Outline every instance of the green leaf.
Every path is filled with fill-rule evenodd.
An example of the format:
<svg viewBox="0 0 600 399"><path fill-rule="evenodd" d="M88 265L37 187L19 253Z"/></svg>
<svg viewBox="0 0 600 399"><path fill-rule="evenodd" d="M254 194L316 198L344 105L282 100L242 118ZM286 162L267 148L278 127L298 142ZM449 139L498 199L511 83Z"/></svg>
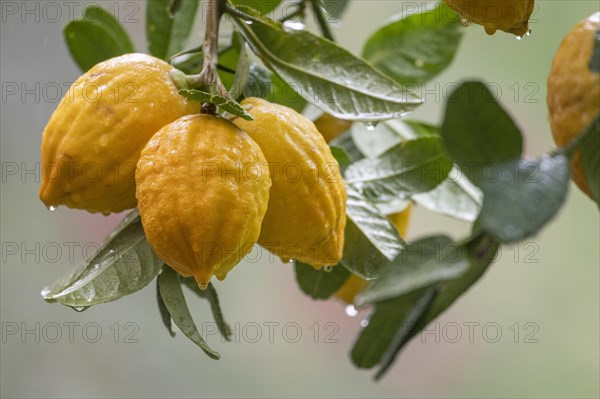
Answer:
<svg viewBox="0 0 600 399"><path fill-rule="evenodd" d="M176 335L172 327L172 320L168 310L161 296L160 292L160 288L158 282L158 278L157 280L156 289L158 306L162 322L165 326L172 337ZM167 267L169 266L164 266Z"/></svg>
<svg viewBox="0 0 600 399"><path fill-rule="evenodd" d="M332 270L325 270L325 267L318 270L309 265L296 261L295 268L296 280L301 290L307 295L314 299L327 299L342 287L342 286L350 276L350 272L345 267L338 265L330 268Z"/></svg>
<svg viewBox="0 0 600 399"><path fill-rule="evenodd" d="M583 163L586 179L596 202L600 205L600 117L594 120L587 129L587 136L583 141L581 145L581 158Z"/></svg>
<svg viewBox="0 0 600 399"><path fill-rule="evenodd" d="M479 221L484 229L496 240L502 243L516 242L535 234L548 222L554 217L564 202L569 182L569 161L564 155L559 154L532 160L521 160L497 165L495 178L483 179L480 184L484 196Z"/></svg>
<svg viewBox="0 0 600 399"><path fill-rule="evenodd" d="M480 235L459 246L460 253L465 255L469 262L468 270L457 278L446 281L442 284L435 284L429 287L416 290L392 299L388 299L376 304L376 309L368 325L361 333L352 351L352 359L357 366L363 368L371 368L378 364L382 366L375 378L379 378L387 371L398 354L404 346L408 342L438 316L447 309L481 277L493 260L499 247L489 236Z"/></svg>
<svg viewBox="0 0 600 399"><path fill-rule="evenodd" d="M106 28L120 46L123 54L135 52L134 47L127 33L123 27L114 17L112 13L95 4L91 4L84 9L84 17L87 21L99 24Z"/></svg>
<svg viewBox="0 0 600 399"><path fill-rule="evenodd" d="M209 347L199 333L190 313L182 290L179 276L171 267L165 267L158 277L158 281L160 294L169 313L172 319L181 331L193 342L197 345L212 359L219 359L220 355Z"/></svg>
<svg viewBox="0 0 600 399"><path fill-rule="evenodd" d="M277 8L277 7L281 2L281 0L230 0L232 4L237 7L241 6L245 7L249 7L253 9L262 15L268 14L272 11Z"/></svg>
<svg viewBox="0 0 600 399"><path fill-rule="evenodd" d="M267 100L290 107L300 113L306 108L307 101L297 92L302 90L299 84L292 82L288 84L278 76L276 74L270 73L271 80L269 96Z"/></svg>
<svg viewBox="0 0 600 399"><path fill-rule="evenodd" d="M473 222L477 219L481 208L483 195L479 189L475 186L455 167L449 174L449 177L434 189L428 192L413 195L412 198L416 203L431 211L456 218L464 221Z"/></svg>
<svg viewBox="0 0 600 399"><path fill-rule="evenodd" d="M523 146L523 139L519 129L507 113L496 101L493 95L484 84L477 82L465 82L452 93L448 101L444 121L440 131L449 154L476 185L481 177L479 173L473 173L474 169L479 170L492 163L499 163L519 159L521 155Z"/></svg>
<svg viewBox="0 0 600 399"><path fill-rule="evenodd" d="M372 158L377 158L395 146L403 142L426 137L440 137L439 129L433 126L420 122L408 120L399 120L395 119L378 123L375 126L356 123L352 125L352 136L356 145L365 156Z"/></svg>
<svg viewBox="0 0 600 399"><path fill-rule="evenodd" d="M379 279L356 296L355 301L356 306L363 306L400 296L416 290L430 286L436 283L456 278L466 271L469 265L469 254L461 247L453 242L446 236L433 236L408 244L402 253L384 269Z"/></svg>
<svg viewBox="0 0 600 399"><path fill-rule="evenodd" d="M286 32L281 25L253 14L251 10L243 8L243 14L230 11L234 16L233 21L236 28L266 65L288 84L297 86L300 94L307 100L336 117L347 120L374 121L400 117L411 111L422 102L418 97L405 88L398 85L363 60L356 57L346 50L325 39L304 30Z"/></svg>
<svg viewBox="0 0 600 399"><path fill-rule="evenodd" d="M418 85L430 80L446 69L452 61L460 43L464 29L459 22L460 18L450 9L442 3L435 7L428 6L424 11L407 15L403 14L392 18L391 22L382 27L369 37L363 49L363 57L378 69L400 84L411 85Z"/></svg>
<svg viewBox="0 0 600 399"><path fill-rule="evenodd" d="M209 283L206 290L201 290L193 277L189 277L185 278L182 278L183 283L193 292L200 297L208 300L210 304L212 314L215 321L220 332L226 341L230 341L231 335L231 329L225 320L220 304L216 289L212 283Z"/></svg>
<svg viewBox="0 0 600 399"><path fill-rule="evenodd" d="M146 3L146 34L150 53L159 58L166 60L183 49L188 39L193 26L199 2L198 0L185 0L177 7L172 7L171 0L153 0Z"/></svg>
<svg viewBox="0 0 600 399"><path fill-rule="evenodd" d="M592 55L589 62L589 67L592 72L596 73L600 73L600 30L596 30L594 37L594 43L593 48Z"/></svg>
<svg viewBox="0 0 600 399"><path fill-rule="evenodd" d="M244 44L241 49L239 56L237 67L236 66L233 82L229 91L229 96L234 99L239 98L242 94L250 76L250 62L246 48L246 45Z"/></svg>
<svg viewBox="0 0 600 399"><path fill-rule="evenodd" d="M447 156L441 139L436 137L425 137L419 139L403 142L388 150L378 158L372 159L365 159L354 163L346 169L345 176L347 183L362 192L365 197L376 202L387 202L397 198L431 190L444 181L453 165Z"/></svg>
<svg viewBox="0 0 600 399"><path fill-rule="evenodd" d="M85 20L75 20L68 23L64 29L64 36L71 55L82 71L86 71L98 63L105 60L133 51L126 43L121 43L105 25Z"/></svg>
<svg viewBox="0 0 600 399"><path fill-rule="evenodd" d="M346 190L348 195L347 206L347 221L345 231L345 241L343 255L341 263L352 272L366 279L374 279L378 277L381 269L385 264L394 259L404 249L404 243L393 225L388 218L381 214L375 205L371 203L350 187Z"/></svg>
<svg viewBox="0 0 600 399"><path fill-rule="evenodd" d="M255 63L251 63L249 69L249 75L248 80L244 88L243 93L243 97L258 97L268 99L271 91L271 73L265 68Z"/></svg>
<svg viewBox="0 0 600 399"><path fill-rule="evenodd" d="M351 357L354 364L360 368L371 368L377 365L381 360L384 354L392 344L398 334L409 335L415 323L413 319L426 311L423 305L429 305L423 302L431 295L429 290L425 289L412 292L402 297L384 301L377 304L368 324L361 332L351 351Z"/></svg>
<svg viewBox="0 0 600 399"><path fill-rule="evenodd" d="M43 289L42 296L47 302L57 302L79 310L83 308L115 300L138 291L148 285L160 271L163 263L153 252L146 240L139 216L136 210L125 216L123 221L107 239L96 255L88 261L83 262L52 285Z"/></svg>
<svg viewBox="0 0 600 399"><path fill-rule="evenodd" d="M246 120L253 120L252 116L245 111L239 103L232 99L228 99L218 95L198 90L193 90L183 89L178 92L185 97L201 103L208 102L212 103L222 110L231 114L241 117Z"/></svg>
<svg viewBox="0 0 600 399"><path fill-rule="evenodd" d="M355 162L364 158L363 154L356 146L352 136L351 131L346 131L348 132L343 133L335 138L330 142L330 146L336 147L344 150L346 154L348 154L351 163Z"/></svg>

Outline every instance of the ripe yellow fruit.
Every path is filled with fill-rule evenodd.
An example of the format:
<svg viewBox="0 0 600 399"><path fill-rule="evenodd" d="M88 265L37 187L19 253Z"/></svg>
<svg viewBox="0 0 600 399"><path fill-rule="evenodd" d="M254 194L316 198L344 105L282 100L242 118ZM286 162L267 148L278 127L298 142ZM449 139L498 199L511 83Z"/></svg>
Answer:
<svg viewBox="0 0 600 399"><path fill-rule="evenodd" d="M547 100L549 112L549 119L554 140L559 147L564 147L584 130L593 121L600 111L600 74L592 72L589 66L594 46L594 35L600 27L600 11L578 23L563 40L554 58L548 81L548 89ZM592 194L586 179L580 153L576 151L572 159L571 177L578 187L591 198Z"/></svg>
<svg viewBox="0 0 600 399"><path fill-rule="evenodd" d="M46 205L51 208L61 205L106 214L136 207L134 173L140 152L151 136L163 126L181 117L199 111L199 105L180 96L171 78L172 67L162 60L143 54L126 54L97 64L75 82L61 101L44 130L41 149L42 169L42 180L39 196Z"/></svg>
<svg viewBox="0 0 600 399"><path fill-rule="evenodd" d="M333 294L333 297L337 298L348 304L352 304L355 297L361 291L368 285L368 281L357 275L352 274L340 289ZM400 236L404 238L406 235L412 211L412 203L406 208L400 212L388 215L388 217L395 226Z"/></svg>
<svg viewBox="0 0 600 399"><path fill-rule="evenodd" d="M267 208L271 183L267 162L258 146L249 136L227 120L216 116L198 114L186 116L165 126L156 133L143 149L136 170L136 193L141 220L148 241L158 256L183 276L193 276L201 288L205 288L214 274L221 280L249 252L258 239L263 218Z"/></svg>
<svg viewBox="0 0 600 399"><path fill-rule="evenodd" d="M330 114L325 113L318 117L314 122L316 128L323 136L328 143L337 137L351 128L352 122L336 118Z"/></svg>
<svg viewBox="0 0 600 399"><path fill-rule="evenodd" d="M241 102L244 107L253 117L254 121L248 121L238 118L233 121L257 142L269 163L270 176L273 183L271 190L268 209L263 222L259 243L269 251L279 256L284 262L293 259L317 267L337 265L342 256L344 240L344 230L346 219L346 192L338 164L325 141L312 122L292 109L257 98L248 98Z"/></svg>
<svg viewBox="0 0 600 399"><path fill-rule="evenodd" d="M515 35L521 37L529 32L529 26L528 22L534 7L534 0L445 0L446 4L458 13L465 21L474 22L483 26L487 34L493 35L498 29Z"/></svg>

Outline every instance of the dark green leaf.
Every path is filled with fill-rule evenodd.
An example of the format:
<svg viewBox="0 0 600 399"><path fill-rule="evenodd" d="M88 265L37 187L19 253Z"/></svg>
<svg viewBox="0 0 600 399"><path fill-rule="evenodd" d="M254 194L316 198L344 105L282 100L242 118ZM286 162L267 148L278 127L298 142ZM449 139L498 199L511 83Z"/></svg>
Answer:
<svg viewBox="0 0 600 399"><path fill-rule="evenodd" d="M158 278L156 287L157 291L157 298L158 306L162 322L165 326L172 337L174 337L175 333L172 327L172 320L168 310L161 296L160 292L160 288L158 282Z"/></svg>
<svg viewBox="0 0 600 399"><path fill-rule="evenodd" d="M265 68L257 64L250 64L248 81L245 86L243 92L243 97L258 97L268 99L271 88L271 73Z"/></svg>
<svg viewBox="0 0 600 399"><path fill-rule="evenodd" d="M181 331L193 342L197 345L212 359L219 359L220 355L209 347L199 333L190 313L182 290L179 276L171 267L165 267L159 276L158 281L160 294L169 313L172 319Z"/></svg>
<svg viewBox="0 0 600 399"><path fill-rule="evenodd" d="M363 153L358 149L352 137L351 131L347 131L333 139L330 143L330 145L339 148L343 149L349 157L351 163L363 159L364 157Z"/></svg>
<svg viewBox="0 0 600 399"><path fill-rule="evenodd" d="M452 163L447 156L441 139L436 137L427 137L400 143L387 151L378 158L372 159L365 159L354 163L346 169L345 176L347 183L362 192L365 197L376 202L387 202L397 198L410 195L416 193L429 191L445 180L452 167Z"/></svg>
<svg viewBox="0 0 600 399"><path fill-rule="evenodd" d="M348 196L347 207L347 221L345 231L345 242L343 255L341 263L347 268L356 274L367 279L378 278L381 267L398 256L404 247L404 242L399 236L397 231L388 218L381 214L377 208L353 189L348 186L347 191Z"/></svg>
<svg viewBox="0 0 600 399"><path fill-rule="evenodd" d="M146 34L150 53L159 58L166 60L183 49L189 37L195 18L199 2L198 0L186 0L181 3L179 7L172 7L171 0L153 0L146 3Z"/></svg>
<svg viewBox="0 0 600 399"><path fill-rule="evenodd" d="M482 208L479 218L482 227L496 240L503 243L516 242L537 233L558 212L564 201L568 187L569 179L569 161L564 155L558 154L534 160L523 160L496 165L494 177L489 177L481 181L480 186L484 195Z"/></svg>
<svg viewBox="0 0 600 399"><path fill-rule="evenodd" d="M123 54L134 52L134 47L127 33L120 23L115 19L112 13L95 4L91 4L84 9L84 17L87 21L103 25L119 44Z"/></svg>
<svg viewBox="0 0 600 399"><path fill-rule="evenodd" d="M446 148L453 159L475 184L477 184L481 174L472 172L493 163L499 163L519 159L522 152L523 140L519 129L507 113L496 101L493 95L484 84L477 82L465 82L452 93L448 101L444 122L441 128L441 132Z"/></svg>
<svg viewBox="0 0 600 399"><path fill-rule="evenodd" d="M160 271L163 263L153 252L146 240L138 213L134 211L127 215L123 221L107 239L97 254L92 259L83 262L70 272L52 285L42 291L43 299L49 302L57 302L75 308L87 307L115 300L138 291L148 285Z"/></svg>
<svg viewBox="0 0 600 399"><path fill-rule="evenodd" d="M278 76L276 74L270 73L271 79L269 96L266 100L287 106L301 113L304 109L307 103L307 101L297 92L302 91L302 89L299 84L292 82L288 84Z"/></svg>
<svg viewBox="0 0 600 399"><path fill-rule="evenodd" d="M207 102L212 103L222 110L231 114L241 117L246 120L253 120L252 116L243 109L239 103L232 99L228 99L218 95L205 92L198 90L191 90L183 89L178 92L185 97L202 103Z"/></svg>
<svg viewBox="0 0 600 399"><path fill-rule="evenodd" d="M328 270L322 268L318 271L311 266L297 261L295 263L295 271L297 283L303 292L314 299L327 299L342 287L342 286L350 276L350 272L344 267L340 265L335 266Z"/></svg>
<svg viewBox="0 0 600 399"><path fill-rule="evenodd" d="M421 304L424 298L429 295L427 289L412 292L402 297L381 302L377 304L368 324L361 332L352 349L351 356L353 363L360 368L371 368L375 366L380 362L383 355L390 347L395 337L399 334L403 334L408 335L414 326L414 321L408 323L409 315L414 317L422 307L417 305Z"/></svg>
<svg viewBox="0 0 600 399"><path fill-rule="evenodd" d="M258 12L262 15L268 14L272 11L277 8L277 7L281 2L281 0L230 0L235 6L239 6L250 7Z"/></svg>
<svg viewBox="0 0 600 399"><path fill-rule="evenodd" d="M96 23L85 20L74 20L67 24L64 29L64 36L71 55L82 71L86 71L95 65L100 62L132 51L126 44L120 42L108 29L104 24Z"/></svg>
<svg viewBox="0 0 600 399"><path fill-rule="evenodd" d="M433 78L443 71L452 61L460 43L464 29L455 13L442 3L434 8L430 6L422 12L412 14L407 16L403 14L378 30L368 39L363 49L363 57L373 65L400 84L421 84Z"/></svg>
<svg viewBox="0 0 600 399"><path fill-rule="evenodd" d="M400 255L384 269L379 279L356 296L355 301L356 306L362 306L401 296L410 292L444 281L457 278L469 268L469 255L464 248L454 243L447 236L435 236L423 239L407 245Z"/></svg>
<svg viewBox="0 0 600 399"><path fill-rule="evenodd" d="M597 30L594 36L594 42L592 54L591 58L589 62L589 67L592 72L596 73L600 73L600 30Z"/></svg>
<svg viewBox="0 0 600 399"><path fill-rule="evenodd" d="M456 168L448 174L450 175L447 179L431 191L414 195L412 198L416 203L431 211L470 222L475 221L480 211L483 197L481 191L475 186Z"/></svg>
<svg viewBox="0 0 600 399"><path fill-rule="evenodd" d="M596 202L600 205L600 118L596 118L588 128L587 136L581 144L581 155L586 179Z"/></svg>
<svg viewBox="0 0 600 399"><path fill-rule="evenodd" d="M243 8L244 15L237 14L233 19L234 25L265 64L287 83L298 87L297 91L306 99L334 116L345 120L373 121L400 117L411 111L423 101L405 88L398 85L376 70L372 66L331 42L304 30L286 32L281 25L252 14L251 10Z"/></svg>
<svg viewBox="0 0 600 399"><path fill-rule="evenodd" d="M193 292L200 297L208 300L210 304L213 317L222 336L228 341L230 341L231 333L231 328L226 322L222 311L216 289L212 283L209 283L206 290L201 290L192 276L187 278L182 278L183 283Z"/></svg>

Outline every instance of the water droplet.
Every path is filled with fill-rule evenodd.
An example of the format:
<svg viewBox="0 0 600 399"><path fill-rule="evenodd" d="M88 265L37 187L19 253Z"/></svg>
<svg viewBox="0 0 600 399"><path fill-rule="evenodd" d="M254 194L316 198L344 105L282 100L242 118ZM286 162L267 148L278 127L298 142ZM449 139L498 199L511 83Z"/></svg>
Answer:
<svg viewBox="0 0 600 399"><path fill-rule="evenodd" d="M323 269L324 272L329 273L333 270L333 267L331 266L325 266Z"/></svg>
<svg viewBox="0 0 600 399"><path fill-rule="evenodd" d="M361 327L363 327L363 328L368 326L369 322L369 320L367 319L362 319L360 323Z"/></svg>
<svg viewBox="0 0 600 399"><path fill-rule="evenodd" d="M245 20L244 22L248 25L252 25L253 23L253 21L249 20Z"/></svg>
<svg viewBox="0 0 600 399"><path fill-rule="evenodd" d="M366 121L365 126L368 131L371 131L375 130L376 126L377 126L377 122L367 122Z"/></svg>
<svg viewBox="0 0 600 399"><path fill-rule="evenodd" d="M290 259L286 262L289 263L293 263L296 262L292 259Z"/></svg>
<svg viewBox="0 0 600 399"><path fill-rule="evenodd" d="M58 208L55 206L50 206L48 207L49 211L53 212Z"/></svg>
<svg viewBox="0 0 600 399"><path fill-rule="evenodd" d="M104 147L105 146L108 144L108 134L102 134L99 138L99 145Z"/></svg>
<svg viewBox="0 0 600 399"><path fill-rule="evenodd" d="M461 18L460 21L461 24L466 27L470 25L471 23L471 21L465 18Z"/></svg>
<svg viewBox="0 0 600 399"><path fill-rule="evenodd" d="M526 31L526 36L530 36L532 34L532 30L530 28L527 33Z"/></svg>
<svg viewBox="0 0 600 399"><path fill-rule="evenodd" d="M350 304L351 305L347 305L345 309L346 314L351 317L355 317L358 313L358 312L354 305Z"/></svg>
<svg viewBox="0 0 600 399"><path fill-rule="evenodd" d="M44 297L45 297L50 294L51 291L50 288L46 287L41 291L41 296Z"/></svg>
<svg viewBox="0 0 600 399"><path fill-rule="evenodd" d="M203 291L207 289L209 283L207 282L198 282L197 284L201 291L202 289Z"/></svg>
<svg viewBox="0 0 600 399"><path fill-rule="evenodd" d="M305 28L305 24L301 21L298 21L288 20L283 23L283 30L287 32L303 30Z"/></svg>
<svg viewBox="0 0 600 399"><path fill-rule="evenodd" d="M86 310L89 307L87 306L74 306L71 308L78 312L82 312Z"/></svg>
<svg viewBox="0 0 600 399"><path fill-rule="evenodd" d="M424 66L424 61L421 59L416 59L415 62L414 61L416 67L421 68Z"/></svg>
<svg viewBox="0 0 600 399"><path fill-rule="evenodd" d="M520 41L521 39L522 41L523 36L516 35L515 38Z"/></svg>

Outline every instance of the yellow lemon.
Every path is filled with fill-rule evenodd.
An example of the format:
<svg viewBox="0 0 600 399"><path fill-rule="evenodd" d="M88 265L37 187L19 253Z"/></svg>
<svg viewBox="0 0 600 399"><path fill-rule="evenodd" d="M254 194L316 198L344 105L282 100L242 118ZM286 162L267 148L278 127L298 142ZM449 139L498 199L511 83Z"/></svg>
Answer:
<svg viewBox="0 0 600 399"><path fill-rule="evenodd" d="M214 274L221 280L249 252L258 239L263 218L267 208L271 183L267 163L259 147L247 134L225 119L210 115L189 115L165 126L156 133L143 149L136 170L136 193L141 220L148 241L158 256L183 276L193 276L201 288L205 288Z"/></svg>

